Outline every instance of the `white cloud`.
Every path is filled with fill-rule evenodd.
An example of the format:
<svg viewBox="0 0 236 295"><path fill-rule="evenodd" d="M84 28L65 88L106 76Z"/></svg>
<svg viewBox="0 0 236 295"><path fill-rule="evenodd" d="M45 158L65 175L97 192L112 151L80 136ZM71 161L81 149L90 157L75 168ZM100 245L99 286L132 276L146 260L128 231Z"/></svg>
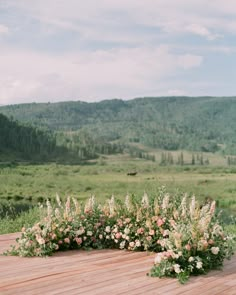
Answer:
<svg viewBox="0 0 236 295"><path fill-rule="evenodd" d="M178 89L171 89L167 91L168 95L173 96L186 96L186 92L184 90Z"/></svg>
<svg viewBox="0 0 236 295"><path fill-rule="evenodd" d="M11 5L24 11L26 15L30 15L44 23L59 29L74 30L80 31L86 28L90 28L91 38L100 27L105 33L111 27L119 25L119 30L113 30L114 37L120 30L126 35L126 27L132 24L142 25L156 27L160 29L165 33L174 33L183 34L190 33L201 36L209 40L214 40L226 32L236 33L235 25L231 18L236 16L236 5L234 0L228 0L223 3L219 0L212 1L208 1L206 6L206 0L146 0L122 0L118 1L104 0L88 0L84 1L72 0L63 1L53 0L45 0L37 1L25 0L19 1L14 0Z"/></svg>
<svg viewBox="0 0 236 295"><path fill-rule="evenodd" d="M9 32L9 28L7 26L0 24L0 35L3 34L8 34Z"/></svg>
<svg viewBox="0 0 236 295"><path fill-rule="evenodd" d="M23 52L7 50L1 50L0 55L1 72L0 75L0 104L13 103L25 101L33 101L38 99L46 101L51 100L79 99L96 100L105 98L138 96L151 89L155 89L159 81L175 75L177 71L184 71L201 65L202 57L200 56L188 54L175 54L170 52L168 46L160 46L155 48L129 48L115 49L86 52L75 52L62 55L53 55L37 54L33 52Z"/></svg>

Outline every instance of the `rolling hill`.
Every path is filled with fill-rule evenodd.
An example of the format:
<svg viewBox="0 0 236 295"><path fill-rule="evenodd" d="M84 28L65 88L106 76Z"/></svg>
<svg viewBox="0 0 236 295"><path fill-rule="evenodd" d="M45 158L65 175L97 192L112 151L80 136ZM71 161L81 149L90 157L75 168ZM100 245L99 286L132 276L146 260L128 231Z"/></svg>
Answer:
<svg viewBox="0 0 236 295"><path fill-rule="evenodd" d="M88 103L79 101L75 101L55 103L35 103L6 106L0 107L0 112L9 117L38 126L43 126L48 128L57 132L62 132L69 138L80 141L87 136L95 142L130 144L134 143L167 150L178 150L183 149L199 151L212 152L221 151L228 154L236 154L236 97L148 97L125 101L116 99L93 103Z"/></svg>

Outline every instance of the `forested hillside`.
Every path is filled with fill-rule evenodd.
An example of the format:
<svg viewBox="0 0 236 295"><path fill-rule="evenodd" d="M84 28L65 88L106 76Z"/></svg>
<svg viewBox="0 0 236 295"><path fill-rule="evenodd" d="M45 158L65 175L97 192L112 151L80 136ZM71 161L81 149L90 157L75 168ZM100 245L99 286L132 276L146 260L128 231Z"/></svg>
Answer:
<svg viewBox="0 0 236 295"><path fill-rule="evenodd" d="M13 154L17 157L28 159L35 159L33 158L41 159L46 158L55 154L56 150L56 142L55 137L51 132L47 132L30 126L18 124L16 121L11 120L4 116L5 115L0 114L0 154Z"/></svg>
<svg viewBox="0 0 236 295"><path fill-rule="evenodd" d="M104 101L96 103L74 102L51 103L37 104L35 103L0 107L0 112L10 117L11 116L20 121L28 122L35 125L45 126L58 132L64 132L71 145L77 141L81 143L81 138L89 138L91 142L96 143L100 142L114 144L125 145L136 142L151 147L172 150L185 149L199 151L209 151L213 152L221 150L229 154L236 154L236 97L201 97L197 98L185 97L152 97L150 98L140 98L128 101L124 101L116 99Z"/></svg>

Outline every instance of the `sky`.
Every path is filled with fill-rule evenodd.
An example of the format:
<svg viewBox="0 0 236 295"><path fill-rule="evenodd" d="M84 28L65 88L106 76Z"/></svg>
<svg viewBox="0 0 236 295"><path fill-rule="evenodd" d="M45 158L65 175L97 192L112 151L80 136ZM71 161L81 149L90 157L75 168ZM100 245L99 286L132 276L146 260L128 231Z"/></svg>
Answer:
<svg viewBox="0 0 236 295"><path fill-rule="evenodd" d="M52 102L72 100L97 101L116 98L129 99L136 97L153 96L236 96L236 0L230 0L85 0L0 0L0 105L35 102Z"/></svg>

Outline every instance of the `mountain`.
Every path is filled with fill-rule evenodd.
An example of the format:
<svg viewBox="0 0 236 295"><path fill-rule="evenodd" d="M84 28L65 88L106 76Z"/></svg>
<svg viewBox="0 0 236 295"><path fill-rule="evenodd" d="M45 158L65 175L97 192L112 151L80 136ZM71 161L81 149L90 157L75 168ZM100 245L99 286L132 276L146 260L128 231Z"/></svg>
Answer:
<svg viewBox="0 0 236 295"><path fill-rule="evenodd" d="M185 149L199 151L208 151L215 152L219 150L231 154L236 154L236 97L145 97L126 101L116 99L93 103L88 103L79 101L75 101L55 103L36 103L6 106L0 107L0 112L8 116L23 122L27 122L37 126L44 126L57 132L62 132L74 141L77 137L78 141L87 136L94 142L117 143L127 145L133 143L137 143L151 147L169 150L174 150Z"/></svg>

